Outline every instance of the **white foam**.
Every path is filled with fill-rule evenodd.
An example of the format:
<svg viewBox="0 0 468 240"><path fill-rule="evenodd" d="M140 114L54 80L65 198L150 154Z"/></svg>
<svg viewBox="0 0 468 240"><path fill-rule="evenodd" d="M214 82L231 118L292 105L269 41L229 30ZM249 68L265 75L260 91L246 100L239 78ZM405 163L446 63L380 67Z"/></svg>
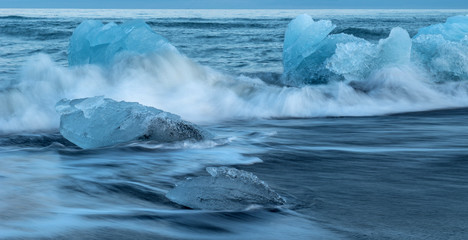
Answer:
<svg viewBox="0 0 468 240"><path fill-rule="evenodd" d="M327 85L297 87L285 87L269 85L258 79L254 79L243 76L235 77L223 74L207 67L202 66L179 54L173 54L161 56L139 56L123 59L107 68L90 65L71 68L59 66L46 55L42 54L31 57L22 70L20 82L17 87L0 93L0 132L29 131L58 128L59 118L54 109L56 102L63 98L80 98L100 95L118 100L137 102L177 114L190 121L200 124L207 124L228 119L342 116L367 116L403 112L468 106L468 85L466 81L457 82L435 83L416 67L407 65L384 68L374 72L358 86L342 82L331 83Z"/></svg>

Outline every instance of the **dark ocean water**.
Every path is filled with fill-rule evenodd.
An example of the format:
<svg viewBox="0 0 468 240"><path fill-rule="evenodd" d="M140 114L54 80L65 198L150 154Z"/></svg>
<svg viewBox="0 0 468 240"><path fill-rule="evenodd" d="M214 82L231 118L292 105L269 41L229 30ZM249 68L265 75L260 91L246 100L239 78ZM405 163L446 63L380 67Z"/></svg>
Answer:
<svg viewBox="0 0 468 240"><path fill-rule="evenodd" d="M376 98L359 98L336 85L290 88L278 86L282 71L282 47L284 32L291 19L304 12L316 19L328 19L338 26L333 33L348 33L374 42L387 37L393 27L403 27L413 37L421 27L443 22L450 16L466 15L468 11L456 10L230 10L26 10L0 9L0 238L5 239L466 239L468 235L468 90L454 104L428 99L425 104L405 100L385 105ZM201 142L181 142L161 144L138 142L91 150L81 150L62 137L58 131L59 117L52 108L60 98L88 97L102 95L132 101L136 101L172 112L201 125L216 135L215 139ZM104 70L94 66L68 70L67 55L69 40L74 29L84 20L95 19L120 23L133 18L143 19L190 59L146 60ZM204 169L210 166L231 166L253 173L286 199L288 204L277 208L254 208L241 211L209 211L189 209L171 202L164 194L187 177L208 175ZM464 79L449 86L448 92L468 88ZM337 100L322 99L317 94L332 95L336 91L341 94ZM220 79L228 83L221 86L205 83Z"/></svg>

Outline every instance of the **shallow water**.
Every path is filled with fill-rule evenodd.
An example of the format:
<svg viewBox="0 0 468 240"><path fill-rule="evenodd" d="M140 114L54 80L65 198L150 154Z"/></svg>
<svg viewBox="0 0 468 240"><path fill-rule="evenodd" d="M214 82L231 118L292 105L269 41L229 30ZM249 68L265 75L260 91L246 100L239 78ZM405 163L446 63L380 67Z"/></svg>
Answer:
<svg viewBox="0 0 468 240"><path fill-rule="evenodd" d="M2 104L0 108L0 238L13 239L152 239L157 238L180 239L403 239L463 239L467 236L468 202L467 182L468 114L468 99L457 94L458 104L436 101L391 103L380 109L384 101L371 104L376 98L358 98L352 93L338 101L325 100L316 94L345 96L347 86L325 86L297 88L284 88L277 83L283 69L281 59L283 35L289 20L305 11L316 19L331 19L339 27L334 31L352 34L375 42L387 36L393 27L401 26L414 36L418 28L443 21L450 16L464 14L468 11L436 10L424 11L366 10L316 10L304 11L262 10L217 11L203 10L0 10L0 80ZM216 134L213 140L171 143L137 142L93 150L81 150L58 134L58 116L52 108L58 99L90 96L103 95L142 103L177 113ZM78 69L67 69L67 50L69 37L80 22L90 18L120 22L133 18L142 18L156 31L167 38L188 58L160 59L140 59L106 70L91 66ZM165 193L187 177L208 175L204 169L209 166L231 166L254 173L287 200L287 204L277 208L252 207L242 211L209 211L188 209L165 199ZM463 91L466 82L461 81L445 88ZM352 98L354 105L343 104Z"/></svg>

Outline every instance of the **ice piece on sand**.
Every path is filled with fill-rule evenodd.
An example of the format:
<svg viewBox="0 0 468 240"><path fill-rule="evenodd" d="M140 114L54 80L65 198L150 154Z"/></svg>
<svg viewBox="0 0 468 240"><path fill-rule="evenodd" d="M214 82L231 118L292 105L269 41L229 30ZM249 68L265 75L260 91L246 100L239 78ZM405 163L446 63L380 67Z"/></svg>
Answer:
<svg viewBox="0 0 468 240"><path fill-rule="evenodd" d="M168 51L177 51L175 47L166 39L152 30L143 20L134 20L128 21L120 25L111 22L105 25L101 21L93 20L89 20L81 23L74 31L70 41L68 53L68 61L70 66L88 64L98 64L105 65L111 63L118 54L129 53L137 54L152 53L160 53Z"/></svg>
<svg viewBox="0 0 468 240"><path fill-rule="evenodd" d="M166 197L177 204L196 209L217 210L242 210L252 205L275 206L285 204L285 199L272 190L266 183L258 179L258 177L251 173L233 168L223 167L209 167L205 170L212 176L205 176L188 179L180 183L173 189L168 192Z"/></svg>
<svg viewBox="0 0 468 240"><path fill-rule="evenodd" d="M119 102L103 97L94 97L71 100L63 99L56 104L56 111L61 114L60 123L60 132L67 139L78 146L85 149L109 146L121 143L137 140L151 140L159 142L167 142L184 140L189 139L200 140L211 137L211 134L191 123L183 120L177 115L173 114L151 107L144 106L138 103L132 102Z"/></svg>

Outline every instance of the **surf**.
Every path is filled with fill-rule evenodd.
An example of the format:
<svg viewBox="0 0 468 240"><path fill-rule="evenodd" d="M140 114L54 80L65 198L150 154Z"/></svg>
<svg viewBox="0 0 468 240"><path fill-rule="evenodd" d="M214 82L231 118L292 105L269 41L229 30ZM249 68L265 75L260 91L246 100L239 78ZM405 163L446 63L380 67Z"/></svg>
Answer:
<svg viewBox="0 0 468 240"><path fill-rule="evenodd" d="M325 76L327 83L318 85L300 84L296 86L291 85L286 82L273 84L271 79L229 74L201 64L191 59L178 51L169 51L164 53L146 52L119 55L104 65L97 63L89 63L73 66L63 66L56 62L48 55L42 53L32 56L21 68L18 80L0 91L0 131L5 133L27 131L44 131L58 128L59 118L53 107L62 98L70 99L103 96L118 100L136 102L177 114L188 120L202 125L235 119L282 118L306 118L340 116L373 116L398 113L464 107L468 107L468 85L464 75L459 74L457 68L442 71L446 79L434 79L434 73L411 62L405 64L380 66L369 71L369 65L362 61L354 64L354 69L367 71L367 75L354 75L353 80L348 79L333 81L333 75ZM338 44L334 55L326 59L329 66L338 66L330 63L334 58L338 64L339 56L349 56L349 47ZM451 45L456 51L466 47L466 43L463 39L458 45ZM419 48L429 48L430 44L419 43ZM459 64L468 64L464 59ZM70 46L77 42L72 39Z"/></svg>

